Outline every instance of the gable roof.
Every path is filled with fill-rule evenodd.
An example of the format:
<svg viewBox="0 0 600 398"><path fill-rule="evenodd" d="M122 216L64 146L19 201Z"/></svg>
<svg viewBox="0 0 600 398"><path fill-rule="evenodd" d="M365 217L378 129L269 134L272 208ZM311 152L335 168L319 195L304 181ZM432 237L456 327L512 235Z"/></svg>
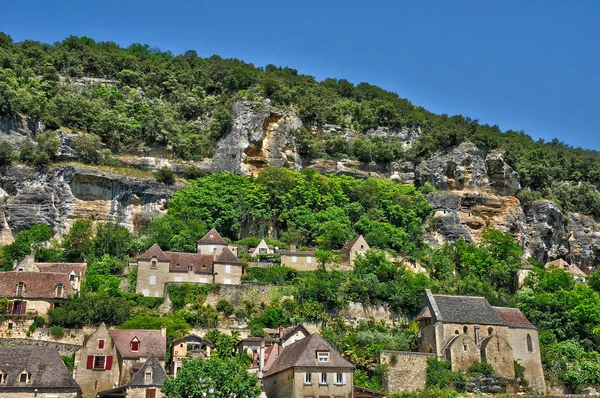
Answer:
<svg viewBox="0 0 600 398"><path fill-rule="evenodd" d="M301 324L299 324L299 325L285 329L283 333L282 340L286 340L292 336L298 331L302 331L306 336L310 336L310 332Z"/></svg>
<svg viewBox="0 0 600 398"><path fill-rule="evenodd" d="M167 377L166 373L159 361L159 359L154 355L152 353L148 359L140 368L128 384L128 386L155 386L159 387L162 386L164 381ZM152 380L148 381L145 378L145 374L148 367L152 368Z"/></svg>
<svg viewBox="0 0 600 398"><path fill-rule="evenodd" d="M0 396L3 390L19 388L27 389L46 388L56 388L74 392L79 390L79 386L68 371L59 354L56 350L49 347L39 346L17 346L13 347L0 347L0 370L6 373L6 379L5 383L0 384ZM31 375L29 384L22 384L18 383L19 374L26 369Z"/></svg>
<svg viewBox="0 0 600 398"><path fill-rule="evenodd" d="M155 257L160 261L169 261L168 257L156 243L155 243L145 252L139 257L138 256L138 260L150 260L154 257Z"/></svg>
<svg viewBox="0 0 600 398"><path fill-rule="evenodd" d="M82 274L87 267L87 263L84 262L80 263L35 263L41 272L62 273L69 274L73 272L77 274Z"/></svg>
<svg viewBox="0 0 600 398"><path fill-rule="evenodd" d="M153 354L160 359L165 359L166 355L166 335L160 330L126 329L120 329L118 330L109 330L109 333L118 350L124 358L138 358L142 357L146 358ZM131 342L136 336L139 341L139 350L135 352L131 350Z"/></svg>
<svg viewBox="0 0 600 398"><path fill-rule="evenodd" d="M354 246L358 241L360 239L364 237L361 234L353 239L346 242L341 250L341 253L344 254L349 253Z"/></svg>
<svg viewBox="0 0 600 398"><path fill-rule="evenodd" d="M277 358L281 355L284 348L280 345L276 343L266 348L264 353L265 359L263 369L264 372L268 372Z"/></svg>
<svg viewBox="0 0 600 398"><path fill-rule="evenodd" d="M63 285L63 297L72 296L74 292L68 277L68 274L60 273L24 272L0 272L0 297L16 297L17 287L20 282L24 283L25 287L22 298L43 298L52 299L56 298L56 288L59 283Z"/></svg>
<svg viewBox="0 0 600 398"><path fill-rule="evenodd" d="M220 254L216 257L215 262L218 263L241 264L241 262L235 254L233 254L229 248L224 248Z"/></svg>
<svg viewBox="0 0 600 398"><path fill-rule="evenodd" d="M523 313L517 308L497 307L493 307L493 308L503 320L507 323L509 327L514 328L536 329L534 325L530 323Z"/></svg>
<svg viewBox="0 0 600 398"><path fill-rule="evenodd" d="M212 274L213 270L213 255L211 254L188 253L176 252L165 252L165 254L168 258L170 262L169 267L169 272L188 272L187 268L190 264L194 266L194 273L208 273Z"/></svg>
<svg viewBox="0 0 600 398"><path fill-rule="evenodd" d="M562 269L566 271L573 276L578 277L578 276L587 277L587 275L580 268L575 265L572 265L560 258L555 260L554 260L545 264L545 268L553 268L553 267Z"/></svg>
<svg viewBox="0 0 600 398"><path fill-rule="evenodd" d="M201 343L211 347L214 347L214 343L209 340L208 340L203 337L193 334L189 334L173 341L173 345L183 343Z"/></svg>
<svg viewBox="0 0 600 398"><path fill-rule="evenodd" d="M198 243L205 244L215 244L226 245L228 244L221 236L218 231L214 228L211 229L211 230L206 233L204 237L199 240Z"/></svg>
<svg viewBox="0 0 600 398"><path fill-rule="evenodd" d="M436 321L441 321L447 323L469 324L492 325L506 325L506 323L484 297L440 295L433 295L430 290L426 290L425 300L429 302Z"/></svg>
<svg viewBox="0 0 600 398"><path fill-rule="evenodd" d="M354 365L346 360L336 351L318 334L314 333L307 337L286 347L273 364L270 369L265 375L265 378L270 377L282 371L296 367L342 368L354 369ZM327 363L319 363L317 359L317 351L330 351L330 361Z"/></svg>

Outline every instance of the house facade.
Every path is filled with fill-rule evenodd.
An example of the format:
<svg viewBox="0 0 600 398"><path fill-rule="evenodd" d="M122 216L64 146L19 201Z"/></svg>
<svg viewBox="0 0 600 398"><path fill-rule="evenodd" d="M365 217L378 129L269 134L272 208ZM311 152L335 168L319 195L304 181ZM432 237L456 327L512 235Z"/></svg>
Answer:
<svg viewBox="0 0 600 398"><path fill-rule="evenodd" d="M172 349L171 362L169 366L170 373L174 378L182 367L184 359L206 359L210 357L211 349L215 346L212 342L196 335L189 335L173 341Z"/></svg>
<svg viewBox="0 0 600 398"><path fill-rule="evenodd" d="M159 246L155 244L138 258L138 268L136 292L145 296L164 297L165 287L168 283L188 283L237 285L241 284L242 270L241 262L237 257L237 247L228 244L215 229L211 229L197 244L197 253L166 252L161 250Z"/></svg>
<svg viewBox="0 0 600 398"><path fill-rule="evenodd" d="M298 250L294 244L291 244L289 250L279 250L281 266L289 267L301 271L312 271L317 270L318 264L314 255L317 249L315 248L309 248L306 250Z"/></svg>
<svg viewBox="0 0 600 398"><path fill-rule="evenodd" d="M12 316L20 317L28 315L35 316L45 316L50 309L64 305L68 297L74 295L74 291L70 282L67 274L59 273L25 272L27 271L19 272L0 272L0 297L5 297L9 299L8 313Z"/></svg>
<svg viewBox="0 0 600 398"><path fill-rule="evenodd" d="M94 397L98 392L107 390L127 384L143 363L152 356L156 357L164 368L166 357L166 330L110 330L103 324L86 339L83 347L75 355L74 373L75 379L80 386L85 397Z"/></svg>
<svg viewBox="0 0 600 398"><path fill-rule="evenodd" d="M354 262L358 256L364 255L370 249L369 245L363 236L364 235L359 235L359 236L345 243L340 252L342 256L341 266L353 266Z"/></svg>
<svg viewBox="0 0 600 398"><path fill-rule="evenodd" d="M77 398L81 396L79 387L67 369L60 355L55 349L39 346L18 346L16 347L0 347L0 396L4 398Z"/></svg>
<svg viewBox="0 0 600 398"><path fill-rule="evenodd" d="M254 257L258 256L259 255L264 255L273 254L275 250L275 249L272 245L268 245L264 239L262 239L259 244L255 247L248 250L248 254L249 254Z"/></svg>
<svg viewBox="0 0 600 398"><path fill-rule="evenodd" d="M128 383L120 387L115 388L97 393L97 398L162 398L165 396L161 389L163 384L167 377L166 373L159 359L152 354L139 368Z"/></svg>
<svg viewBox="0 0 600 398"><path fill-rule="evenodd" d="M419 352L435 354L439 359L451 361L453 371L466 371L472 364L486 361L497 374L508 379L514 379L514 360L525 367L525 375L531 388L538 393L544 393L546 389L543 372L537 330L518 309L493 307L482 297L435 295L426 289L423 308L417 319L419 323Z"/></svg>
<svg viewBox="0 0 600 398"><path fill-rule="evenodd" d="M13 271L18 272L34 272L49 273L66 274L75 293L80 292L82 283L85 279L85 272L87 268L87 263L84 262L80 263L53 263L35 262L35 254L31 254L26 256L20 263L15 263L13 266Z"/></svg>
<svg viewBox="0 0 600 398"><path fill-rule="evenodd" d="M284 348L264 375L263 380L263 387L267 398L337 397L351 398L353 393L353 376L354 366L343 358L319 335L315 333Z"/></svg>

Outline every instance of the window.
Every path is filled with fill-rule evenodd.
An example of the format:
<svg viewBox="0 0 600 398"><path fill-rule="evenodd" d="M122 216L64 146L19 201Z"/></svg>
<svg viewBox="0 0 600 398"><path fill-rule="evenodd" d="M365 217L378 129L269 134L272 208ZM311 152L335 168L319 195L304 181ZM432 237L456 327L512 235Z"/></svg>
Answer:
<svg viewBox="0 0 600 398"><path fill-rule="evenodd" d="M296 263L297 261L297 256L292 256L292 263Z"/></svg>
<svg viewBox="0 0 600 398"><path fill-rule="evenodd" d="M309 256L307 258L307 263L310 263L308 264L312 263L312 258L313 257Z"/></svg>
<svg viewBox="0 0 600 398"><path fill-rule="evenodd" d="M151 275L149 278L149 283L151 286L156 285L156 277L155 275Z"/></svg>
<svg viewBox="0 0 600 398"><path fill-rule="evenodd" d="M93 369L98 370L104 370L106 365L106 356L95 356L94 359Z"/></svg>
<svg viewBox="0 0 600 398"><path fill-rule="evenodd" d="M230 274L231 272L231 265L226 265L225 268L225 272L226 274Z"/></svg>
<svg viewBox="0 0 600 398"><path fill-rule="evenodd" d="M490 327L488 329L488 335L490 335L490 337L493 333L493 329L494 328Z"/></svg>
<svg viewBox="0 0 600 398"><path fill-rule="evenodd" d="M152 380L152 370L151 368L147 368L145 371L145 378L144 376L145 381L151 382Z"/></svg>
<svg viewBox="0 0 600 398"><path fill-rule="evenodd" d="M24 284L23 282L19 282L17 289L17 296L23 296L23 295L25 288Z"/></svg>
<svg viewBox="0 0 600 398"><path fill-rule="evenodd" d="M149 290L150 289L143 289L142 291L142 295L146 297L148 297L150 293Z"/></svg>
<svg viewBox="0 0 600 398"><path fill-rule="evenodd" d="M73 282L74 280L75 282L75 274L70 274L69 279L69 281Z"/></svg>
<svg viewBox="0 0 600 398"><path fill-rule="evenodd" d="M328 385L328 373L321 373L320 376L320 384L326 385L327 383Z"/></svg>
<svg viewBox="0 0 600 398"><path fill-rule="evenodd" d="M25 370L19 376L19 383L22 384L27 384L30 382L30 378L31 376L29 372Z"/></svg>
<svg viewBox="0 0 600 398"><path fill-rule="evenodd" d="M156 269L157 267L157 261L156 259L152 259L150 268L152 269Z"/></svg>
<svg viewBox="0 0 600 398"><path fill-rule="evenodd" d="M136 338L134 338L130 343L131 350L135 352L139 351L139 347L140 343L138 339Z"/></svg>
<svg viewBox="0 0 600 398"><path fill-rule="evenodd" d="M57 286L56 295L57 297L62 298L63 294L63 286L62 284L58 284Z"/></svg>
<svg viewBox="0 0 600 398"><path fill-rule="evenodd" d="M232 280L230 279L224 279L224 284L226 285L230 285L232 284Z"/></svg>
<svg viewBox="0 0 600 398"><path fill-rule="evenodd" d="M194 270L194 266L193 264L189 264L187 268L188 268L188 272L193 272Z"/></svg>
<svg viewBox="0 0 600 398"><path fill-rule="evenodd" d="M526 338L527 344L527 349L529 352L533 352L533 345L531 336L528 333Z"/></svg>
<svg viewBox="0 0 600 398"><path fill-rule="evenodd" d="M364 245L361 244L360 247L360 249L364 249Z"/></svg>
<svg viewBox="0 0 600 398"><path fill-rule="evenodd" d="M9 330L13 329L14 324L11 322L8 323L8 328Z"/></svg>
<svg viewBox="0 0 600 398"><path fill-rule="evenodd" d="M335 383L341 385L345 384L344 381L344 374L342 373L336 373Z"/></svg>
<svg viewBox="0 0 600 398"><path fill-rule="evenodd" d="M0 384L5 384L6 380L6 374L2 371L0 371Z"/></svg>
<svg viewBox="0 0 600 398"><path fill-rule="evenodd" d="M317 354L318 362L329 362L329 352L327 351L319 351Z"/></svg>
<svg viewBox="0 0 600 398"><path fill-rule="evenodd" d="M312 373L308 372L307 371L304 375L304 384L312 384Z"/></svg>
<svg viewBox="0 0 600 398"><path fill-rule="evenodd" d="M466 334L468 333L468 326L464 326L463 329L463 333Z"/></svg>
<svg viewBox="0 0 600 398"><path fill-rule="evenodd" d="M105 344L105 340L103 339L99 339L98 342L98 349L104 349Z"/></svg>

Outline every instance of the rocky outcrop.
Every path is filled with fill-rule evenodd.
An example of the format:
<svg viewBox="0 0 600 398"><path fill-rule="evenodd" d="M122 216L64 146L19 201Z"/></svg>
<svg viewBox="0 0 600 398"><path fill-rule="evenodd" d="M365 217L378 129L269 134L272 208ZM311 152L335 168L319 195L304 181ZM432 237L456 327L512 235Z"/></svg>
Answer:
<svg viewBox="0 0 600 398"><path fill-rule="evenodd" d="M267 166L286 167L299 170L302 166L302 160L297 152L294 138L292 132L301 127L301 120L292 112L285 112L269 105L253 102L235 102L232 108L233 118L233 125L230 131L218 144L212 159L211 171L225 171L249 176L257 174L259 170Z"/></svg>
<svg viewBox="0 0 600 398"><path fill-rule="evenodd" d="M8 142L16 147L27 138L33 138L35 135L44 131L45 127L43 123L34 121L30 118L17 115L9 116L0 117L0 142Z"/></svg>
<svg viewBox="0 0 600 398"><path fill-rule="evenodd" d="M74 219L91 216L98 221L115 220L133 231L138 230L154 216L165 213L167 203L175 189L156 182L152 179L125 176L101 171L93 168L70 166L39 170L19 165L4 169L0 174L0 243L9 243L14 233L38 223L49 224L59 236L68 231Z"/></svg>
<svg viewBox="0 0 600 398"><path fill-rule="evenodd" d="M474 190L490 192L499 195L515 195L520 188L518 175L504 160L503 153L496 151L488 152L467 141L445 152L438 152L415 167L415 180L417 184L422 185L429 183L436 188L442 190Z"/></svg>
<svg viewBox="0 0 600 398"><path fill-rule="evenodd" d="M416 139L420 136L422 132L420 126L410 126L412 127L404 126L406 127L399 128L379 127L376 129L371 129L366 132L366 136L370 138L376 137L388 139L396 139L402 142L403 146L406 148L410 148Z"/></svg>

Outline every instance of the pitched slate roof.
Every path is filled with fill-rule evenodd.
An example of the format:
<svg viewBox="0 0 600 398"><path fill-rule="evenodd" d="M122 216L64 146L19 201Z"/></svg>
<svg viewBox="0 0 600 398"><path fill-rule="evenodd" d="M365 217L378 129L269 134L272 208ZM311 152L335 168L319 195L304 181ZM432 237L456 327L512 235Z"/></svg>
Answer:
<svg viewBox="0 0 600 398"><path fill-rule="evenodd" d="M159 361L159 359L155 355L151 355L146 362L142 364L140 368L128 384L128 386L136 387L141 386L155 386L159 387L162 386L164 381L167 377L166 373ZM152 370L152 380L146 381L145 376L146 370L149 366Z"/></svg>
<svg viewBox="0 0 600 398"><path fill-rule="evenodd" d="M230 251L229 248L224 248L220 254L216 257L215 262L218 263L239 264L241 264L241 262L237 257L237 256Z"/></svg>
<svg viewBox="0 0 600 398"><path fill-rule="evenodd" d="M178 252L165 252L165 254L169 259L170 263L169 268L169 272L188 272L187 266L191 264L194 265L194 273L207 273L212 274L213 270L213 254L184 253Z"/></svg>
<svg viewBox="0 0 600 398"><path fill-rule="evenodd" d="M497 307L493 307L493 308L503 320L507 323L509 327L515 328L536 329L519 309L515 308Z"/></svg>
<svg viewBox="0 0 600 398"><path fill-rule="evenodd" d="M167 255L160 248L157 244L153 244L149 249L138 258L138 260L150 260L154 257L155 257L160 261L169 261L169 259Z"/></svg>
<svg viewBox="0 0 600 398"><path fill-rule="evenodd" d="M436 320L446 323L471 324L494 325L506 325L506 322L502 319L485 298L481 297L460 296L440 295L434 295L427 289L426 294L431 304Z"/></svg>
<svg viewBox="0 0 600 398"><path fill-rule="evenodd" d="M165 359L166 355L166 333L164 336L161 330L124 329L120 329L118 330L109 330L109 333L117 348L124 358L146 358L153 354L160 359ZM135 352L131 350L131 342L136 336L139 341L139 350Z"/></svg>
<svg viewBox="0 0 600 398"><path fill-rule="evenodd" d="M22 272L0 272L0 297L16 297L17 287L20 282L24 283L25 287L22 298L44 298L51 299L56 298L56 288L59 283L63 285L63 299L74 294L68 275L63 273Z"/></svg>
<svg viewBox="0 0 600 398"><path fill-rule="evenodd" d="M5 383L0 384L0 397L7 389L24 388L22 389L51 388L62 389L62 391L70 391L75 392L79 390L79 386L68 371L59 354L56 350L49 347L37 346L16 346L14 347L0 347L0 370L6 374L6 379ZM30 373L30 383L26 384L18 384L19 376L25 370Z"/></svg>
<svg viewBox="0 0 600 398"><path fill-rule="evenodd" d="M83 262L84 263L35 263L40 270L40 272L63 273L70 274L72 270L75 274L83 273L87 267L87 263Z"/></svg>
<svg viewBox="0 0 600 398"><path fill-rule="evenodd" d="M214 228L213 228L209 231L208 231L206 235L198 241L198 243L207 244L215 244L226 245L228 244L221 236L218 231Z"/></svg>
<svg viewBox="0 0 600 398"><path fill-rule="evenodd" d="M318 334L314 333L307 337L286 347L273 364L270 369L265 375L265 378L270 377L282 371L296 367L342 368L354 369L354 365L346 360L336 351ZM327 363L319 363L317 357L317 351L330 351L330 361Z"/></svg>

